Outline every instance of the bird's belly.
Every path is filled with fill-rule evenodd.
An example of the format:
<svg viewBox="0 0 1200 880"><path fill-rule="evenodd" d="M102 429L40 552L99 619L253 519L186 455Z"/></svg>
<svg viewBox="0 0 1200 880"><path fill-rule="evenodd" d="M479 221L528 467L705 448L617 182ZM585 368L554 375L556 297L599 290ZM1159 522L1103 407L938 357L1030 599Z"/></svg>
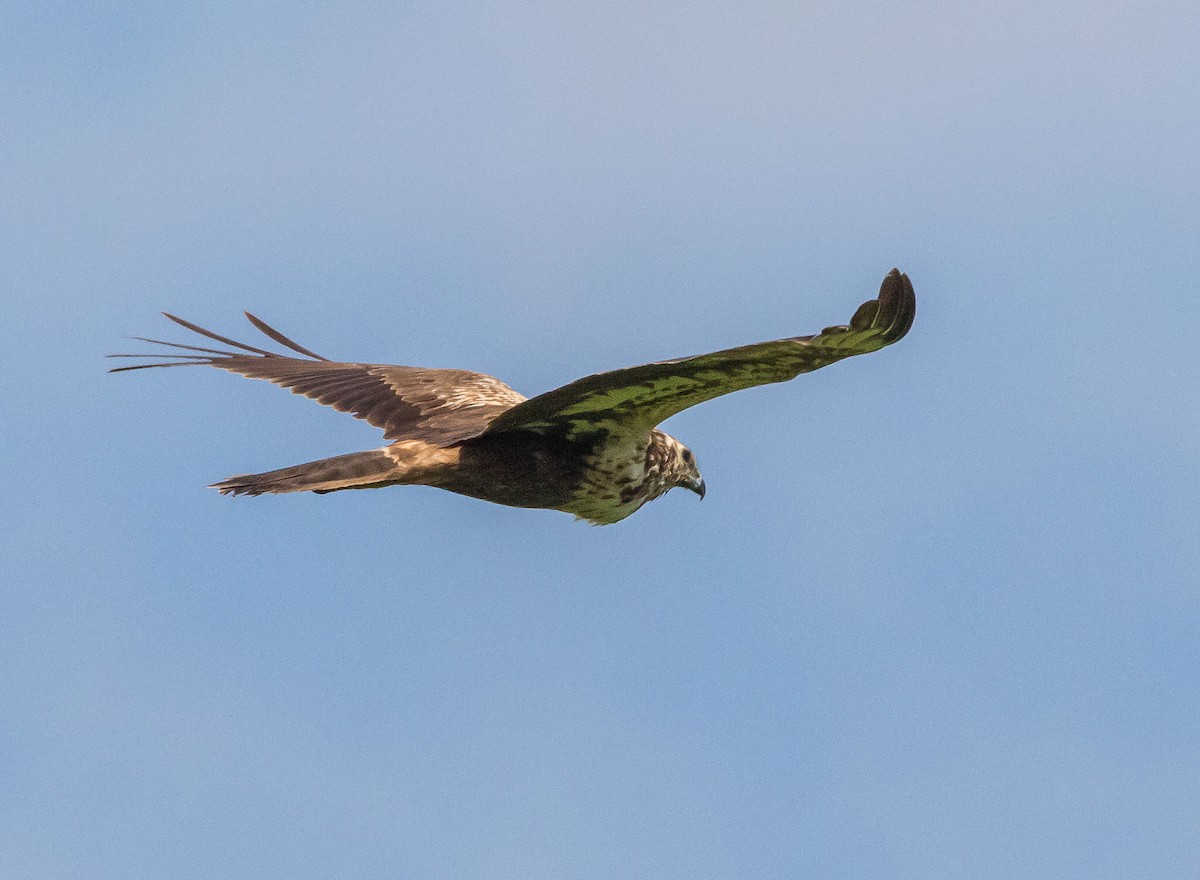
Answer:
<svg viewBox="0 0 1200 880"><path fill-rule="evenodd" d="M438 485L444 489L506 506L563 510L578 487L590 449L571 443L531 434L483 435L463 444L458 466L444 474Z"/></svg>
<svg viewBox="0 0 1200 880"><path fill-rule="evenodd" d="M628 443L624 444L607 444L596 449L581 477L577 488L569 503L561 509L597 524L610 524L622 520L638 510L643 504L660 494L654 481L648 478L646 466L646 443Z"/></svg>
<svg viewBox="0 0 1200 880"><path fill-rule="evenodd" d="M436 485L454 492L509 506L560 510L599 524L614 523L630 515L655 494L646 492L645 444L609 444L572 441L533 434L483 435L463 444L458 466L446 472Z"/></svg>

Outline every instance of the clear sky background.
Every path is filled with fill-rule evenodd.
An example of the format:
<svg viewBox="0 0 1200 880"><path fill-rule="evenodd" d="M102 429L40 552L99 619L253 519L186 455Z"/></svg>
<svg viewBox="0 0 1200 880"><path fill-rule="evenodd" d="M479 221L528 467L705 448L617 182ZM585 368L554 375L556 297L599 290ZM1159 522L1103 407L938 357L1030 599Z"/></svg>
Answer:
<svg viewBox="0 0 1200 880"><path fill-rule="evenodd" d="M255 3L6 4L0 40L1 345L0 876L15 878L1063 878L1200 876L1200 398L1196 346L1200 336L1200 7L1193 3ZM707 500L676 491L617 526L594 529L555 512L512 510L424 488L231 500L203 487L212 480L379 445L375 429L264 384L204 369L106 375L103 353L129 349L131 334L186 340L159 309L249 339L248 308L330 358L482 369L530 395L595 371L816 330L846 320L894 264L911 275L919 298L916 327L900 345L781 385L744 392L680 414L665 426L695 450L709 486Z"/></svg>

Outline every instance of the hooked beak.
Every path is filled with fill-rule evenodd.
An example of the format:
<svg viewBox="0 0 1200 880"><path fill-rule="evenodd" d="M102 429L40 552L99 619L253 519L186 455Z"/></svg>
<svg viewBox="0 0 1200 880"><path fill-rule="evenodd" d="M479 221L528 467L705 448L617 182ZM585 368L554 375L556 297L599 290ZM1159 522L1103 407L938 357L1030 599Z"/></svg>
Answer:
<svg viewBox="0 0 1200 880"><path fill-rule="evenodd" d="M704 481L702 477L697 476L696 478L680 483L681 486L697 494L702 499L704 498L706 489Z"/></svg>

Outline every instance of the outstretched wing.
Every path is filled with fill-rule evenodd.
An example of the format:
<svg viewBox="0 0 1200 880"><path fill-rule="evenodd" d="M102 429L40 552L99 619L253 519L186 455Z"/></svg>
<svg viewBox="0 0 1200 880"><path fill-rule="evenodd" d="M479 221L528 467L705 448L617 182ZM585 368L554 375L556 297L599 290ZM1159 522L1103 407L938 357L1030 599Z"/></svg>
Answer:
<svg viewBox="0 0 1200 880"><path fill-rule="evenodd" d="M497 415L526 399L494 377L470 371L331 361L299 345L247 312L245 317L269 338L305 357L281 355L226 338L165 312L165 317L190 330L241 351L208 348L137 337L143 341L193 353L120 354L109 357L157 359L161 362L114 368L111 372L170 366L209 365L248 377L267 380L343 412L348 412L385 431L386 440L417 439L445 446L480 434Z"/></svg>
<svg viewBox="0 0 1200 880"><path fill-rule="evenodd" d="M643 365L588 376L519 404L497 417L487 428L486 434L517 430L562 431L571 436L599 431L647 430L684 409L722 395L753 386L785 381L850 356L873 352L902 338L910 329L915 313L915 296L909 278L894 268L884 279L878 298L862 304L847 325L827 328L817 335L776 340L692 357Z"/></svg>

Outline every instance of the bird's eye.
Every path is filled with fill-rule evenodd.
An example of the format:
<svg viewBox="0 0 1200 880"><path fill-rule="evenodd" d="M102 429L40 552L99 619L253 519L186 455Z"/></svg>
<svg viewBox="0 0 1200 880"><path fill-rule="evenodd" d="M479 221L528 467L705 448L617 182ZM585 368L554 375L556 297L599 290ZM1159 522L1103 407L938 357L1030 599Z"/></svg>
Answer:
<svg viewBox="0 0 1200 880"><path fill-rule="evenodd" d="M682 455L684 462L690 463L693 459L693 455L690 449L685 449Z"/></svg>

